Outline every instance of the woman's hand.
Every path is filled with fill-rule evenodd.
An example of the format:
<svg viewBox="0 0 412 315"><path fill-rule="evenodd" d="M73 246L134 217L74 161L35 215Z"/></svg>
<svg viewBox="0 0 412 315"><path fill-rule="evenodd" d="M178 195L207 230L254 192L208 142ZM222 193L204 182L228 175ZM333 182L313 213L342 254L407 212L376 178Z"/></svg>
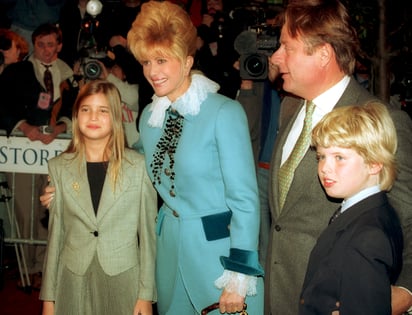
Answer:
<svg viewBox="0 0 412 315"><path fill-rule="evenodd" d="M140 300L137 300L136 305L135 304L133 315L153 315L152 301L142 300L138 299Z"/></svg>
<svg viewBox="0 0 412 315"><path fill-rule="evenodd" d="M42 315L54 315L54 302L52 301L44 301L43 304Z"/></svg>
<svg viewBox="0 0 412 315"><path fill-rule="evenodd" d="M46 186L44 190L44 192L40 197L40 199L41 205L47 208L51 207L50 206L50 204L54 197L55 187L51 186Z"/></svg>
<svg viewBox="0 0 412 315"><path fill-rule="evenodd" d="M412 305L412 296L406 289L399 287L395 286L391 286L392 315L400 315L407 311Z"/></svg>
<svg viewBox="0 0 412 315"><path fill-rule="evenodd" d="M224 289L220 298L219 303L219 307L220 313L231 313L242 312L245 300L244 296L239 295L236 293L232 293Z"/></svg>

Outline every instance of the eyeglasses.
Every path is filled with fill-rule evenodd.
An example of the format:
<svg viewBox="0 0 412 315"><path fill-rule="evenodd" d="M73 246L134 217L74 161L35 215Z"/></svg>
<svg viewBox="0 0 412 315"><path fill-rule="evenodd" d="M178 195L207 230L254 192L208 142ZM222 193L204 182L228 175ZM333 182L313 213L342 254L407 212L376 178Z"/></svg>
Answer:
<svg viewBox="0 0 412 315"><path fill-rule="evenodd" d="M214 310L215 310L219 308L219 303L214 303L205 308L201 311L201 315L205 315ZM248 315L247 310L246 312L247 306L247 305L248 304L244 303L242 311L238 314L243 315Z"/></svg>

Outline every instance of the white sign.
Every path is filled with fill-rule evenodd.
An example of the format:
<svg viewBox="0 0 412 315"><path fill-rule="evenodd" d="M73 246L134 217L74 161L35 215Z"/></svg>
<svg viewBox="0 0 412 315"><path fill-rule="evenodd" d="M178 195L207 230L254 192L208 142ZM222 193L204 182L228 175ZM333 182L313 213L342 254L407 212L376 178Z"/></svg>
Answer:
<svg viewBox="0 0 412 315"><path fill-rule="evenodd" d="M9 138L0 135L0 172L32 173L33 174L47 174L48 170L47 165L48 160L58 155L66 149L71 139L56 139L49 144L46 145L39 141L32 141L25 137L11 136Z"/></svg>

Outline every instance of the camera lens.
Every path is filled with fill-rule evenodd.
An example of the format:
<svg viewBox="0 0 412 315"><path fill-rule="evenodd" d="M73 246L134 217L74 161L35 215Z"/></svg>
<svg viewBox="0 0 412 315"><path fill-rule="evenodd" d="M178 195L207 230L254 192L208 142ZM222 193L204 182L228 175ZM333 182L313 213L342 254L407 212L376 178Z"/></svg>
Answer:
<svg viewBox="0 0 412 315"><path fill-rule="evenodd" d="M96 61L95 61L91 60L93 61L88 61L84 66L84 73L87 78L94 80L99 78L102 72L102 70L100 64Z"/></svg>
<svg viewBox="0 0 412 315"><path fill-rule="evenodd" d="M267 58L268 57L257 54L253 54L249 56L244 60L244 68L250 76L255 77L259 77L265 74L267 67Z"/></svg>

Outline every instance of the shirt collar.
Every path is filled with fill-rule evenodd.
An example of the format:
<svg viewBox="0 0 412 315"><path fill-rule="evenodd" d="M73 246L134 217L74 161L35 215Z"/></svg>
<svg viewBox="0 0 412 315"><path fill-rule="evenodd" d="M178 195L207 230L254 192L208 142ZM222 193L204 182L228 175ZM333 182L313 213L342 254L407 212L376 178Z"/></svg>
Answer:
<svg viewBox="0 0 412 315"><path fill-rule="evenodd" d="M343 94L350 81L350 77L346 75L339 82L329 89L317 97L312 101L316 104L317 114L315 113L314 119L314 123L317 123L323 116L331 111L335 106Z"/></svg>
<svg viewBox="0 0 412 315"><path fill-rule="evenodd" d="M353 196L343 201L341 207L341 212L343 212L353 205L366 198L381 191L381 190L378 185L364 189Z"/></svg>

